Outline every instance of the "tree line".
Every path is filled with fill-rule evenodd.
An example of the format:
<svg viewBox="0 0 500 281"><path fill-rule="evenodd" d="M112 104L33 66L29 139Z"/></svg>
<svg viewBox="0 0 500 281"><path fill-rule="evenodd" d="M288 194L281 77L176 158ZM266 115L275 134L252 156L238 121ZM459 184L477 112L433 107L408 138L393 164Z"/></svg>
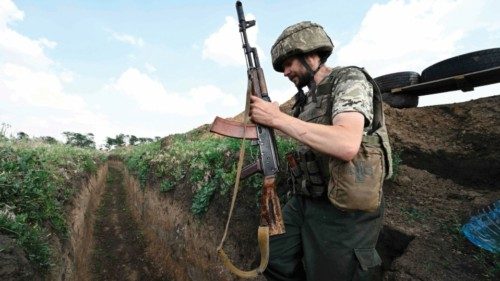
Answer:
<svg viewBox="0 0 500 281"><path fill-rule="evenodd" d="M134 146L159 140L159 135L153 138L143 137L138 137L134 135L129 135L120 133L114 137L106 137L105 143L99 148L109 150L117 147ZM96 149L96 145L93 133L81 134L83 133L65 131L61 134L65 137L65 144L78 147ZM50 136L35 137L31 138L27 133L21 131L16 134L15 140L28 140L30 139L39 140L46 143L53 144L62 143L55 138ZM0 137L6 137L6 130L10 125L3 123L0 127Z"/></svg>

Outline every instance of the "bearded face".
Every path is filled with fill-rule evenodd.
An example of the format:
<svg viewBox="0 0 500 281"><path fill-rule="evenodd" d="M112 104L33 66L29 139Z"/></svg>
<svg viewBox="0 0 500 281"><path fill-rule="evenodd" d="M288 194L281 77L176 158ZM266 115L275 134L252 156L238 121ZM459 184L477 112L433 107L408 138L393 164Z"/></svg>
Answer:
<svg viewBox="0 0 500 281"><path fill-rule="evenodd" d="M313 77L307 70L302 63L298 57L292 57L287 60L283 63L284 71L284 75L289 78L290 81L294 83L296 87L301 88L308 86L311 81Z"/></svg>
<svg viewBox="0 0 500 281"><path fill-rule="evenodd" d="M305 72L298 75L298 83L296 83L296 86L302 88L309 85L312 79L312 77L309 73Z"/></svg>

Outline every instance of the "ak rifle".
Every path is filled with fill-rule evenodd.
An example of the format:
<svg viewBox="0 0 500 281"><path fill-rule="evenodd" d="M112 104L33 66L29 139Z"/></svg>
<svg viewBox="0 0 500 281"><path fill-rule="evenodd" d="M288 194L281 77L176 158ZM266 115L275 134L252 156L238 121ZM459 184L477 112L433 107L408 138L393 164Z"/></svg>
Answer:
<svg viewBox="0 0 500 281"><path fill-rule="evenodd" d="M237 0L236 7L241 38L247 66L248 81L247 100L243 123L216 117L209 131L225 136L243 139L242 145L240 149L240 156L233 198L225 232L218 250L220 256L227 268L240 277L251 278L262 272L266 268L269 254L269 236L285 233L279 200L276 191L276 176L279 170L279 165L275 135L273 129L259 124L248 124L248 106L250 94L269 102L271 101L269 97L263 71L260 64L256 48L250 46L246 30L256 24L255 20L245 21L242 3ZM240 180L247 178L256 173L261 173L263 177L263 183L260 210L260 225L258 231L258 237L261 254L261 262L259 267L251 271L243 271L236 268L229 260L222 248L226 235ZM250 140L258 145L260 153L256 162L242 168L245 140Z"/></svg>

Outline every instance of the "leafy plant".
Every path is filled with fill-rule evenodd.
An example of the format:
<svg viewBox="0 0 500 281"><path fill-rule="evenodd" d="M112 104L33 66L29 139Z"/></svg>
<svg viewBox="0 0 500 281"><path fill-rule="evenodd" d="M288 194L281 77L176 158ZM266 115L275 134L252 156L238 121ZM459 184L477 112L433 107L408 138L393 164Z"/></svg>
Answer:
<svg viewBox="0 0 500 281"><path fill-rule="evenodd" d="M19 215L12 219L3 214L0 213L0 231L15 237L17 244L21 246L28 253L28 259L34 263L42 272L46 272L52 264L51 261L51 250L46 237L48 237L46 229L45 230L37 224L28 224L28 214L23 214Z"/></svg>
<svg viewBox="0 0 500 281"><path fill-rule="evenodd" d="M46 239L49 233L64 237L68 235L63 206L71 197L75 190L73 178L82 176L96 171L99 164L105 159L102 153L93 149L84 149L58 143L49 144L41 140L24 139L20 140L4 138L0 140L0 209L8 207L10 216L6 216L6 212L1 213L0 231L11 236L23 247L31 261L40 268L47 268L50 264L50 253Z"/></svg>
<svg viewBox="0 0 500 281"><path fill-rule="evenodd" d="M392 153L392 158L393 174L391 178L393 180L395 180L397 177L399 173L400 166L402 162L401 156L401 152L399 151L393 150Z"/></svg>
<svg viewBox="0 0 500 281"><path fill-rule="evenodd" d="M421 221L427 219L429 215L421 210L418 209L413 207L404 207L406 208L401 208L401 213L405 215L409 220L414 221Z"/></svg>
<svg viewBox="0 0 500 281"><path fill-rule="evenodd" d="M190 133L190 135L183 134L173 135L164 140L164 149L159 142L138 145L131 149L118 149L113 152L127 163L127 168L138 176L141 186L145 185L148 179L159 178L161 193L172 189L183 181L190 183L194 194L191 209L196 216L200 217L207 211L213 197L217 192L224 196L228 194L234 183L236 175L236 166L241 140L230 138L223 138ZM295 143L289 139L278 138L277 143L282 167L285 167L284 158L285 153L295 148ZM262 183L261 177L254 176L241 183L247 188L255 189L257 203ZM246 162L251 163L257 160L258 153L257 147L250 145L249 140L246 146Z"/></svg>
<svg viewBox="0 0 500 281"><path fill-rule="evenodd" d="M160 192L164 193L169 191L173 189L174 187L174 183L169 180L165 180L161 183L160 188Z"/></svg>

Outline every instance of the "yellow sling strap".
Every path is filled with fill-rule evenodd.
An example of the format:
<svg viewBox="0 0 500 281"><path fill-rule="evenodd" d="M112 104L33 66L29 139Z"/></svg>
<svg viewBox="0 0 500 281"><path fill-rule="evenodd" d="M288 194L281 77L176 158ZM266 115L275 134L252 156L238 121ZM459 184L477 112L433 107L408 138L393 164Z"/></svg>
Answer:
<svg viewBox="0 0 500 281"><path fill-rule="evenodd" d="M217 248L217 252L226 268L234 274L242 278L255 278L265 270L267 266L269 257L269 227L265 226L259 226L258 231L258 242L261 255L261 260L258 268L248 271L244 271L239 269L234 266L229 258L222 248L227 235L230 221L234 207L239 187L241 172L243 166L245 151L245 132L248 121L249 106L252 87L249 79L247 90L246 101L243 124L244 126L243 138L240 146L239 157L236 176L231 204L223 236L219 246Z"/></svg>

